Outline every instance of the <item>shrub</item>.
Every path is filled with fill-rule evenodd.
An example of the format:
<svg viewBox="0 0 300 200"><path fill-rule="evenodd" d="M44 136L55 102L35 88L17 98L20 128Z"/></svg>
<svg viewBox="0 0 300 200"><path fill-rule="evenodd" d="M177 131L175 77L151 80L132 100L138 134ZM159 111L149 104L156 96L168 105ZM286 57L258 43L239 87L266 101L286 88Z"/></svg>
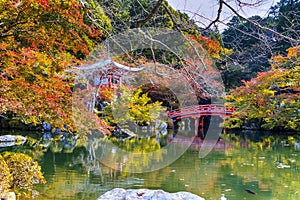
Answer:
<svg viewBox="0 0 300 200"><path fill-rule="evenodd" d="M33 161L33 159L29 156L25 154L22 153L6 152L2 155L9 168L12 179L11 188L16 189L22 189L29 190L32 188L33 184L38 184L38 183L42 184L46 182L41 171L41 169L37 162Z"/></svg>
<svg viewBox="0 0 300 200"><path fill-rule="evenodd" d="M11 183L11 176L9 168L3 157L0 154L0 197L4 196L7 193Z"/></svg>

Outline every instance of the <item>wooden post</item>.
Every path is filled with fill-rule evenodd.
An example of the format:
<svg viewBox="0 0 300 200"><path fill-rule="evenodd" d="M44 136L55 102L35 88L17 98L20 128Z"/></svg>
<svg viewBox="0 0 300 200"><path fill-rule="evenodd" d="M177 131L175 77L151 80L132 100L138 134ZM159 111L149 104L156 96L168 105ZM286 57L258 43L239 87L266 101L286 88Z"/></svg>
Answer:
<svg viewBox="0 0 300 200"><path fill-rule="evenodd" d="M122 79L121 78L123 77L119 76L119 78L118 82L119 80L118 84L118 88L122 87L121 86L121 83Z"/></svg>
<svg viewBox="0 0 300 200"><path fill-rule="evenodd" d="M199 121L199 118L197 117L198 118L194 118L195 124L195 137L198 137Z"/></svg>
<svg viewBox="0 0 300 200"><path fill-rule="evenodd" d="M204 122L205 116L200 116L200 120L199 124L201 127L200 131L201 131L202 136L204 139L204 136L205 132L204 134L205 129L204 125L205 121Z"/></svg>
<svg viewBox="0 0 300 200"><path fill-rule="evenodd" d="M110 74L106 77L108 77L108 87L111 88L112 88L112 75Z"/></svg>

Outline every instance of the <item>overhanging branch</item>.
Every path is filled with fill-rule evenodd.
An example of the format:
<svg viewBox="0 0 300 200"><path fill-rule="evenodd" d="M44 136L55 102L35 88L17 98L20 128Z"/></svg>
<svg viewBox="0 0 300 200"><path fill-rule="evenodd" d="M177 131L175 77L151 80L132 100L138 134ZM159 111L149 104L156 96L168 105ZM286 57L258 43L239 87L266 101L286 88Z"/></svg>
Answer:
<svg viewBox="0 0 300 200"><path fill-rule="evenodd" d="M159 8L162 4L164 0L158 0L155 5L154 7L148 16L145 18L136 22L136 28L138 28L142 25L148 22L157 12Z"/></svg>
<svg viewBox="0 0 300 200"><path fill-rule="evenodd" d="M209 26L207 26L202 30L205 31L203 30L208 30L211 26L218 22L219 22L222 11L224 1L222 0L219 1L219 6L217 14L217 17L212 21L207 25Z"/></svg>
<svg viewBox="0 0 300 200"><path fill-rule="evenodd" d="M223 4L227 7L237 16L251 24L256 27L262 30L268 31L272 33L277 36L290 41L291 42L293 42L299 44L300 42L300 40L295 39L291 37L289 37L278 32L270 28L266 27L263 26L257 23L242 16L232 7L227 3L223 1Z"/></svg>

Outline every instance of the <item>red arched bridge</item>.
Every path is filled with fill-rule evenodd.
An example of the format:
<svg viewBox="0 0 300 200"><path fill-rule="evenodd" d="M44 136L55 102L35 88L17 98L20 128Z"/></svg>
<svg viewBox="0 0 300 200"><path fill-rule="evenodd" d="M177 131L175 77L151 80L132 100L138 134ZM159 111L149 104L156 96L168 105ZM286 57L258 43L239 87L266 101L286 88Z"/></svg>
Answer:
<svg viewBox="0 0 300 200"><path fill-rule="evenodd" d="M174 110L170 111L167 111L168 117L174 120L179 119L191 117L193 118L196 117L206 116L211 115L223 117L227 116L231 116L233 112L236 109L232 108L229 108L221 104L208 104L204 105L201 105L189 106Z"/></svg>
<svg viewBox="0 0 300 200"><path fill-rule="evenodd" d="M204 122L205 116L218 116L222 118L227 116L231 116L235 109L233 108L229 108L221 104L207 104L205 105L201 105L189 106L174 110L170 111L167 111L167 113L168 117L172 119L175 122L180 119L187 118L194 118L195 120L195 136L198 136L198 129L200 126L202 134L204 134Z"/></svg>

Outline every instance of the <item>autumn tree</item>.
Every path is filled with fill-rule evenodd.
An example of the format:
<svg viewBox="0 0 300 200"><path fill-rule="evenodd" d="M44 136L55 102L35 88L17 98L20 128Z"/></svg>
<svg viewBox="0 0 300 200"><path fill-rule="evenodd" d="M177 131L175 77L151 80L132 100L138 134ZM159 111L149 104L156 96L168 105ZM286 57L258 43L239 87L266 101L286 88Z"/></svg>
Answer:
<svg viewBox="0 0 300 200"><path fill-rule="evenodd" d="M71 124L70 116L71 112L70 107L71 83L64 72L66 68L75 64L79 64L105 35L101 30L97 29L89 17L91 12L90 7L96 2L92 1L84 6L79 1L73 0L62 1L34 0L25 0L23 1L0 1L0 39L0 55L1 59L0 64L0 113L2 117L14 117L19 119L25 123L36 125L44 121L52 124L57 127ZM101 10L93 11L95 16L99 17L102 26L109 30L110 26L110 22Z"/></svg>
<svg viewBox="0 0 300 200"><path fill-rule="evenodd" d="M74 65L80 65L100 41L117 33L134 28L165 28L178 31L188 43L190 39L197 41L208 53L204 65L212 65L208 58L212 58L217 64L225 80L225 85L231 88L233 81L236 85L240 79L249 79L255 76L257 71L266 71L268 67L268 58L274 54L273 47L280 38L292 46L298 45L299 41L297 35L298 26L297 14L299 1L282 0L272 9L272 13L266 18L255 17L245 18L239 13L237 8L259 6L262 1L258 0L248 3L242 0L237 0L232 2L220 0L218 6L217 16L211 20L206 27L199 27L199 23L192 19L185 13L174 10L166 1L160 0L155 1L145 0L140 1L74 0L63 1L33 0L26 0L18 2L11 1L0 1L0 39L0 53L1 57L0 66L0 106L1 117L14 117L26 123L36 125L43 121L47 121L55 126L71 125L70 99L72 86L70 78L65 74L64 69ZM196 70L197 64L179 56L170 51L147 48L124 53L125 57L119 58L127 60L125 64L132 66L136 63L149 62L169 64L176 69L185 74L195 88L197 93L201 93L205 80L205 76L216 76L213 72L208 70L206 74ZM224 6L235 15L224 34L220 34L214 26L223 21L219 18L223 12ZM239 59L246 68L242 68L236 63ZM240 76L236 76L245 69L250 69ZM289 5L293 5L294 13L289 9ZM251 58L251 63L243 59ZM170 37L173 43L177 41ZM233 6L233 2L238 7Z"/></svg>
<svg viewBox="0 0 300 200"><path fill-rule="evenodd" d="M300 89L299 85L300 81L299 54L299 47L294 47L287 50L288 51L287 56L281 56L283 55L276 56L271 59L273 69L267 72L260 72L257 77L252 79L249 81L243 81L244 85L239 87L234 90L231 90L231 94L228 96L228 100L233 101L233 104L237 109L233 117L228 120L224 125L228 127L233 127L237 125L241 127L244 124L240 121L246 120L251 123L257 123L258 127L270 129L276 129L281 128L295 130L300 130L300 115L299 111L300 103L299 99L300 95Z"/></svg>
<svg viewBox="0 0 300 200"><path fill-rule="evenodd" d="M146 0L138 2L126 1L99 1L89 0L49 1L27 0L22 2L6 1L1 1L0 7L1 13L0 38L1 58L1 90L0 109L1 117L17 119L28 124L37 125L44 121L51 123L54 127L71 128L72 121L70 116L77 113L76 109L71 112L72 79L64 71L71 66L78 65L85 59L101 40L126 29L137 27L163 27L176 30L185 36L194 35L213 56L218 58L221 47L217 41L208 39L199 35L196 25L187 15L173 9L164 1L151 2ZM129 53L131 58L124 58L130 61L124 64L130 65L138 59L146 58L148 62L163 62L177 66L181 58L167 51L163 52L156 50L154 54L146 48L141 55L139 51Z"/></svg>

